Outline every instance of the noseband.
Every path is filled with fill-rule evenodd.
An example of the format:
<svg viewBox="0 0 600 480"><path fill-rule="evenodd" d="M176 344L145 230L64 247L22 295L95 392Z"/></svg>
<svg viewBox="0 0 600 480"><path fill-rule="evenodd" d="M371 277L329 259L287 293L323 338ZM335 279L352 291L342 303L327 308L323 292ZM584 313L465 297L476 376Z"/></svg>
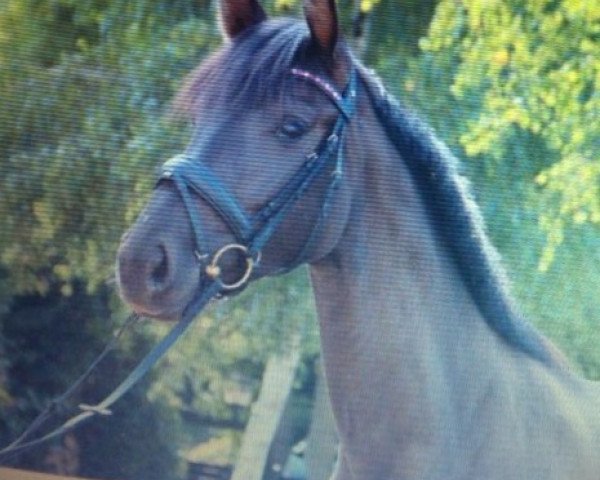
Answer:
<svg viewBox="0 0 600 480"><path fill-rule="evenodd" d="M217 283L221 294L244 286L251 276L255 266L260 260L262 249L273 235L289 211L323 172L330 170L331 177L326 190L318 219L306 243L297 257L285 270L290 270L307 260L319 235L344 169L343 143L345 128L355 112L356 106L357 73L352 69L348 83L342 95L326 81L310 72L294 68L290 75L313 84L323 92L340 112L332 129L321 141L315 151L307 155L303 164L279 191L256 213L247 212L209 166L199 160L183 154L173 157L162 166L159 181L172 181L183 200L193 231L195 242L195 254L208 280ZM209 205L227 225L237 242L223 246L211 255L208 250L199 210L193 199L193 194L197 195ZM233 282L227 283L222 279L220 263L223 256L230 252L235 252L245 257L246 267L242 275Z"/></svg>

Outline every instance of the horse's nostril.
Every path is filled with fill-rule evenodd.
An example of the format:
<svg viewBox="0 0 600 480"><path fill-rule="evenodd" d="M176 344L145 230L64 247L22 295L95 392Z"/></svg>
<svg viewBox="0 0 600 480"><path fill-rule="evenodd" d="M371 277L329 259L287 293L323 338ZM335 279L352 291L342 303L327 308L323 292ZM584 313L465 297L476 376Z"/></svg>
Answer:
<svg viewBox="0 0 600 480"><path fill-rule="evenodd" d="M168 255L165 248L162 245L158 247L159 253L156 258L154 264L150 273L150 287L154 290L160 290L164 288L168 282L169 270L169 264Z"/></svg>

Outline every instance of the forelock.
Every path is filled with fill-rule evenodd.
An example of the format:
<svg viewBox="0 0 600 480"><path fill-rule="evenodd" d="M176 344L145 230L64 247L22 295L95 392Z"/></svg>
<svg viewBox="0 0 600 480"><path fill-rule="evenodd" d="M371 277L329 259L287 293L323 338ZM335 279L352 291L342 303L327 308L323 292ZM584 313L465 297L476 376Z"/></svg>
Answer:
<svg viewBox="0 0 600 480"><path fill-rule="evenodd" d="M174 102L175 111L195 118L204 109L222 108L224 106L239 108L253 108L278 97L284 89L285 83L289 81L291 68L309 55L309 32L305 22L289 19L276 19L263 22L249 29L214 53L189 75Z"/></svg>

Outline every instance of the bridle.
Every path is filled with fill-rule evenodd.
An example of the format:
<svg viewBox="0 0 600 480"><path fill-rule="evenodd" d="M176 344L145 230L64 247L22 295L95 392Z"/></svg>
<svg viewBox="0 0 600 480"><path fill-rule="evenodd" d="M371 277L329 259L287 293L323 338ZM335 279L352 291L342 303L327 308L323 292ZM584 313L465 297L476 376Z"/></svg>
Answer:
<svg viewBox="0 0 600 480"><path fill-rule="evenodd" d="M345 128L353 116L356 108L357 72L352 68L347 86L341 94L329 82L306 70L293 68L290 73L295 77L311 83L324 93L338 110L339 114L331 131L321 141L315 151L307 155L303 164L277 193L257 213L249 213L241 206L235 197L208 165L198 159L182 154L173 157L162 166L158 182L170 181L174 184L184 204L193 232L195 244L195 253L206 281L218 284L220 294L240 289L250 280L255 266L260 262L262 249L273 235L290 210L309 188L325 171L330 170L331 174L325 193L318 219L304 246L294 261L284 269L290 270L307 260L318 238L344 170L343 144ZM200 215L192 195L197 195L212 208L225 223L235 238L235 243L224 245L214 253L209 254ZM245 258L245 270L235 281L225 282L222 278L221 260L228 252L235 252ZM201 290L207 285L200 285Z"/></svg>
<svg viewBox="0 0 600 480"><path fill-rule="evenodd" d="M259 262L262 250L290 210L314 182L330 169L330 175L319 216L304 246L296 258L285 270L290 270L308 259L318 239L344 170L343 144L345 128L355 113L356 108L357 72L352 69L348 83L342 95L323 79L305 70L295 68L290 71L293 76L307 81L318 87L334 104L340 112L330 133L323 138L315 151L307 156L304 163L288 181L280 191L255 214L246 212L227 188L207 165L196 159L183 155L174 156L162 166L158 183L172 180L184 202L193 230L195 242L195 253L207 280L200 282L198 294L185 309L181 319L163 339L152 349L117 387L99 403L92 405L80 404L80 412L50 432L35 439L29 439L48 418L56 406L63 403L82 382L113 347L112 341L73 386L46 409L19 438L0 451L0 462L34 446L60 436L93 417L111 414L110 407L130 389L165 353L184 332L204 306L214 297L241 288L250 280L255 265ZM200 215L193 201L192 194L200 196L224 220L237 242L223 246L211 255L207 251ZM220 262L224 255L234 250L245 257L246 267L242 275L234 282L226 283L222 280ZM124 326L118 331L115 340L140 317L133 313Z"/></svg>

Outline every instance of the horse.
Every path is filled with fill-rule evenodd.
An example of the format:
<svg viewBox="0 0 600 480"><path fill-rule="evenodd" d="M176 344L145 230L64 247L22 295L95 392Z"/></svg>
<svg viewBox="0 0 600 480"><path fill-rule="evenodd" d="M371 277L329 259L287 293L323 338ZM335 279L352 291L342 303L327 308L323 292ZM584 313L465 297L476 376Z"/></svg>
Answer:
<svg viewBox="0 0 600 480"><path fill-rule="evenodd" d="M257 0L222 0L219 11L225 43L190 75L173 103L195 123L192 137L184 152L165 163L149 202L123 239L116 259L121 296L139 313L166 320L179 319L197 296L207 292L225 296L239 292L251 282L308 264L318 314L325 374L340 442L334 480L410 479L595 480L600 479L600 388L573 373L559 351L523 318L510 295L498 255L486 236L481 216L451 152L417 116L388 94L381 81L358 61L340 35L335 0L304 0L304 19L269 18Z"/></svg>

